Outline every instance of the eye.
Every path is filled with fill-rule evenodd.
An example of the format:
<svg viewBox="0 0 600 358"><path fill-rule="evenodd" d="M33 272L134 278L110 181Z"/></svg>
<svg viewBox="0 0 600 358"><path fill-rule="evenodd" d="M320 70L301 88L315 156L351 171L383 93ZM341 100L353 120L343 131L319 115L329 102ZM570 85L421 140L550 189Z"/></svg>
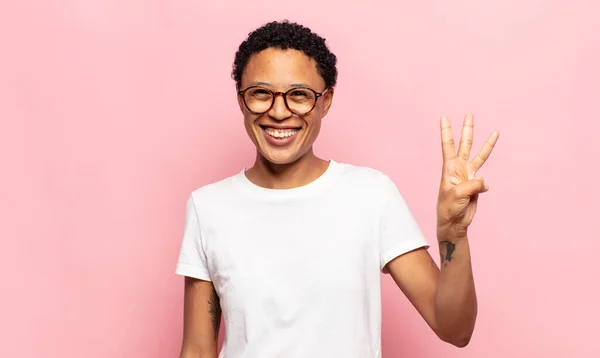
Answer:
<svg viewBox="0 0 600 358"><path fill-rule="evenodd" d="M269 99L273 96L269 90L262 88L255 88L248 91L248 95L251 97L260 100L264 100Z"/></svg>
<svg viewBox="0 0 600 358"><path fill-rule="evenodd" d="M308 90L302 89L296 89L294 90L293 90L288 94L289 98L293 100L293 101L300 102L309 100L313 98L314 96L312 92Z"/></svg>

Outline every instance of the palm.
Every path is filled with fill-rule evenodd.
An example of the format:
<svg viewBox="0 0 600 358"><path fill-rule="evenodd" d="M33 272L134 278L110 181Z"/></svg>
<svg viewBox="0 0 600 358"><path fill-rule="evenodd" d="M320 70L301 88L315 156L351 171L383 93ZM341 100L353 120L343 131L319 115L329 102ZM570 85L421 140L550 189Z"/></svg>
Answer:
<svg viewBox="0 0 600 358"><path fill-rule="evenodd" d="M473 116L467 115L464 121L458 152L456 152L450 124L444 116L441 120L441 129L443 161L442 175L438 200L438 230L452 229L465 232L472 221L476 211L478 195L488 189L482 179L476 176L477 171L481 168L491 153L498 138L498 132L492 133L482 148L471 161L470 157L473 135Z"/></svg>

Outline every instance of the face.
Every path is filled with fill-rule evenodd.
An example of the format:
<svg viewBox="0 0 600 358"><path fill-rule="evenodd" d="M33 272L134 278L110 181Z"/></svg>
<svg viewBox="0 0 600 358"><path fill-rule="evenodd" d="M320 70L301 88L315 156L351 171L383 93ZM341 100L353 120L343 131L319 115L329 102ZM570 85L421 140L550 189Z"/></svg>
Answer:
<svg viewBox="0 0 600 358"><path fill-rule="evenodd" d="M312 146L319 133L322 119L327 113L331 105L333 94L331 89L324 93L322 97L317 97L315 107L307 115L298 115L292 112L286 107L283 96L276 96L272 107L266 112L262 114L254 114L245 106L242 96L238 96L238 101L243 114L246 131L260 154L268 161L274 164L290 164L301 158L308 153L312 153ZM293 88L303 87L308 88L320 93L325 90L325 82L318 73L315 61L298 50L283 50L270 48L253 55L249 61L242 76L240 90L257 85L275 92L285 92ZM292 101L288 100L288 104L293 108ZM259 92L256 96L263 95Z"/></svg>

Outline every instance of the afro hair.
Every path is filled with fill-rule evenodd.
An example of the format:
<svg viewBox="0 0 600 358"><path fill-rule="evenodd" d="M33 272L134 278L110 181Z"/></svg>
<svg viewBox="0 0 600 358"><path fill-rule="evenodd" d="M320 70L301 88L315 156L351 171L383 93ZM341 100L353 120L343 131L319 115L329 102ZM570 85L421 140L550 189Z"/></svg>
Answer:
<svg viewBox="0 0 600 358"><path fill-rule="evenodd" d="M309 28L302 25L285 20L280 22L274 21L266 24L255 30L249 34L247 39L241 43L238 50L235 55L232 72L232 77L238 87L240 86L242 75L252 55L269 48L275 48L284 50L289 49L294 49L302 52L316 62L316 67L319 74L323 79L327 88L332 88L336 85L338 72L336 67L337 59L335 55L330 51L326 44L326 39L321 37L313 32Z"/></svg>

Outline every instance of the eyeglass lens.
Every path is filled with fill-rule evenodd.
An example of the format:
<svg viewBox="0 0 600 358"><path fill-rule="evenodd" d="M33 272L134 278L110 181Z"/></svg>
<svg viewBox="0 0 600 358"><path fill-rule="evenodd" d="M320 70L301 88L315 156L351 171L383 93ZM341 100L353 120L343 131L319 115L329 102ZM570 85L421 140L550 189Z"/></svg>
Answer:
<svg viewBox="0 0 600 358"><path fill-rule="evenodd" d="M290 111L299 115L307 113L313 109L317 98L314 92L308 89L300 88L293 89L285 93L285 101ZM244 101L249 110L255 113L264 113L270 109L274 101L274 93L268 89L259 87L254 88L249 88L244 95Z"/></svg>

